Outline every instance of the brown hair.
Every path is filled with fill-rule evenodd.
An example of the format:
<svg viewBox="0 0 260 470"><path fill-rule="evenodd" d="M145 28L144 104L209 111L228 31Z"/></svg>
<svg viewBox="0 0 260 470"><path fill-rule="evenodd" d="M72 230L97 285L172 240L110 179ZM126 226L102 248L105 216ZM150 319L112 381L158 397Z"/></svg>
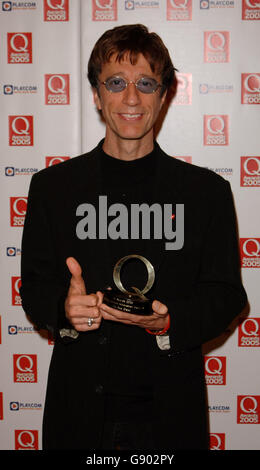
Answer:
<svg viewBox="0 0 260 470"><path fill-rule="evenodd" d="M141 24L127 25L119 26L107 31L99 38L94 47L91 54L88 65L88 78L92 87L98 88L98 78L104 64L110 61L112 55L117 54L116 60L120 62L127 54L132 65L134 66L140 53L144 56L150 65L152 71L161 76L163 86L161 94L172 87L176 88L177 82L175 72L176 70L172 63L168 50L159 36L155 32L149 33L148 28Z"/></svg>

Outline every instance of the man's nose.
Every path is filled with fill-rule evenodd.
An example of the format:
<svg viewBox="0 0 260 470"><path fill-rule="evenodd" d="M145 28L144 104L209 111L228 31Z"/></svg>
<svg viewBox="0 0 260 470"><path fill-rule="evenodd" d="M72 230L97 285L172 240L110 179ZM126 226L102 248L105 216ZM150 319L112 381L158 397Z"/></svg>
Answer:
<svg viewBox="0 0 260 470"><path fill-rule="evenodd" d="M123 93L123 103L127 104L131 106L135 106L140 103L140 93L137 88L135 84L136 83L130 82L127 86Z"/></svg>

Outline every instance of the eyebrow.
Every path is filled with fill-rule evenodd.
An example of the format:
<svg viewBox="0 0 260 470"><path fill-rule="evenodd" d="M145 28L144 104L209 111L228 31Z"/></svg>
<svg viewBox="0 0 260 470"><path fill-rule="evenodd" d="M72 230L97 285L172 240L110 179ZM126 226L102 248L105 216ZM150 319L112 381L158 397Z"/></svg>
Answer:
<svg viewBox="0 0 260 470"><path fill-rule="evenodd" d="M106 80L109 80L107 79L115 77L126 78L128 81L128 79L124 72L117 72L107 77ZM146 78L150 78L156 80L155 76L149 75L151 74L139 73L136 79L145 77Z"/></svg>

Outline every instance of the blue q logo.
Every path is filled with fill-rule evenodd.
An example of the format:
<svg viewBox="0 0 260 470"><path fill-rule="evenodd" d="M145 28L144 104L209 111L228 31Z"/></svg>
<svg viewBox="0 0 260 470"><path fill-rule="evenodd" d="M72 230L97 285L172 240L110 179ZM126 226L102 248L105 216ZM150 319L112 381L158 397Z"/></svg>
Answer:
<svg viewBox="0 0 260 470"><path fill-rule="evenodd" d="M12 95L13 93L13 85L4 85L3 90L4 94L7 95Z"/></svg>
<svg viewBox="0 0 260 470"><path fill-rule="evenodd" d="M14 247L7 247L7 248L6 252L7 256L16 256L16 248Z"/></svg>
<svg viewBox="0 0 260 470"><path fill-rule="evenodd" d="M199 90L201 94L206 94L210 91L209 90L208 84L200 84L199 86Z"/></svg>
<svg viewBox="0 0 260 470"><path fill-rule="evenodd" d="M15 167L5 167L5 176L14 176L15 173L14 168Z"/></svg>
<svg viewBox="0 0 260 470"><path fill-rule="evenodd" d="M10 402L10 410L13 411L18 411L19 409L19 402Z"/></svg>
<svg viewBox="0 0 260 470"><path fill-rule="evenodd" d="M17 333L17 326L15 325L9 325L8 328L8 334L12 335L16 335Z"/></svg>
<svg viewBox="0 0 260 470"><path fill-rule="evenodd" d="M134 1L125 1L125 9L128 10L134 10L135 6L135 5Z"/></svg>
<svg viewBox="0 0 260 470"><path fill-rule="evenodd" d="M12 9L12 2L10 1L3 1L2 4L2 10L5 11L11 11Z"/></svg>
<svg viewBox="0 0 260 470"><path fill-rule="evenodd" d="M200 9L209 9L209 0L200 0Z"/></svg>

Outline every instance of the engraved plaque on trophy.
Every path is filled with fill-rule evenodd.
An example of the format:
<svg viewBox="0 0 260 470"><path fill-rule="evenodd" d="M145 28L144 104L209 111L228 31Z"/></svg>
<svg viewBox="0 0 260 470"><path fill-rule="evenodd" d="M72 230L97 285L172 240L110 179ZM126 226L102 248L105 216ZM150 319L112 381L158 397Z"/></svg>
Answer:
<svg viewBox="0 0 260 470"><path fill-rule="evenodd" d="M133 254L124 257L119 260L114 267L113 274L113 279L117 289L106 289L104 292L103 302L113 308L129 313L140 315L148 315L152 314L152 300L148 299L144 294L150 290L155 280L155 273L152 264L143 256ZM129 291L125 289L121 281L120 272L122 267L125 262L133 258L137 258L145 264L148 275L147 283L141 291L136 287L131 287L132 291Z"/></svg>

